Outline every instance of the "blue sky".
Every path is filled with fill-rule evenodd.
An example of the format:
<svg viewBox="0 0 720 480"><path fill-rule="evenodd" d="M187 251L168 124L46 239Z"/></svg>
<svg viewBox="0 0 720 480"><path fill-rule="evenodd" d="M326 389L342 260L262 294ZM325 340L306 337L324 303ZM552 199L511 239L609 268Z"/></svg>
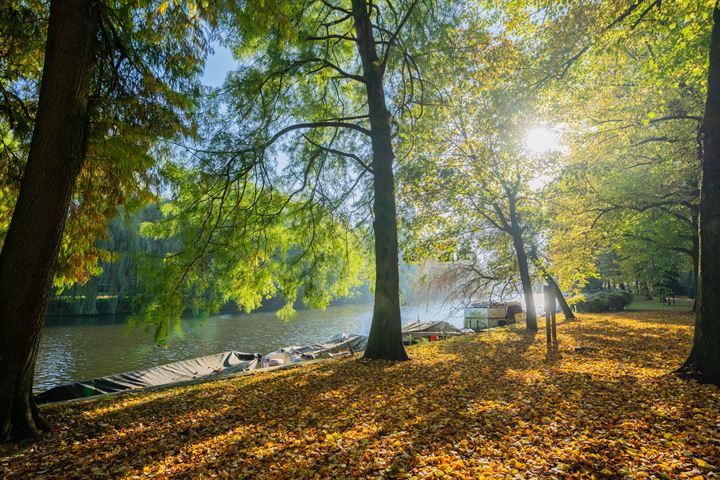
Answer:
<svg viewBox="0 0 720 480"><path fill-rule="evenodd" d="M225 47L214 43L213 46L214 53L207 58L203 75L202 80L205 85L213 87L218 87L222 85L228 73L237 67L237 63L233 57L232 52ZM283 170L287 165L289 160L286 154L282 151L277 154L278 169Z"/></svg>
<svg viewBox="0 0 720 480"><path fill-rule="evenodd" d="M221 86L225 79L228 72L234 69L236 65L235 61L230 50L220 45L213 44L214 54L207 59L203 76L203 83L208 86L217 87Z"/></svg>

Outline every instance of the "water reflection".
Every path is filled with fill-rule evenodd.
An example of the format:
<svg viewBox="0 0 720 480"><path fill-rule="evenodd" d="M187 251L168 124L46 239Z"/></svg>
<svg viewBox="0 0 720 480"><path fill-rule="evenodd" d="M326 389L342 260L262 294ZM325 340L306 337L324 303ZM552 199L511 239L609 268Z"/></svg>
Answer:
<svg viewBox="0 0 720 480"><path fill-rule="evenodd" d="M137 331L127 332L125 321L112 317L76 317L48 318L43 331L35 375L35 390L42 390L64 383L103 376L230 350L265 353L290 344L302 345L324 340L339 332L368 334L372 315L372 305L332 306L323 311L301 310L293 321L284 322L271 313L255 313L248 315L225 315L212 317L204 322L197 320L183 320L184 337L171 339L165 348L154 344L151 332ZM454 314L439 307L414 306L402 308L403 322L418 320L445 320L462 327L462 314Z"/></svg>

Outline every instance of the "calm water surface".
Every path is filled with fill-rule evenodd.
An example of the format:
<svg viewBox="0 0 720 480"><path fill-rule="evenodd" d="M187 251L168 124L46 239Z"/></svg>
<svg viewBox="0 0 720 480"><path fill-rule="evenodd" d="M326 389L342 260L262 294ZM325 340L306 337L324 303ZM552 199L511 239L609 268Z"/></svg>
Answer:
<svg viewBox="0 0 720 480"><path fill-rule="evenodd" d="M332 306L323 311L301 310L294 320L284 322L271 313L255 313L247 315L225 315L212 317L204 322L193 320L183 320L184 337L171 339L166 348L154 344L151 332L137 331L127 332L125 320L114 317L62 317L48 318L43 331L35 376L35 389L39 391L61 384L124 372L229 350L256 353L266 353L288 345L302 345L322 341L338 333L355 333L368 335L372 316L372 305ZM417 320L445 320L457 326L462 327L462 313L455 313L436 307L402 307L402 322Z"/></svg>

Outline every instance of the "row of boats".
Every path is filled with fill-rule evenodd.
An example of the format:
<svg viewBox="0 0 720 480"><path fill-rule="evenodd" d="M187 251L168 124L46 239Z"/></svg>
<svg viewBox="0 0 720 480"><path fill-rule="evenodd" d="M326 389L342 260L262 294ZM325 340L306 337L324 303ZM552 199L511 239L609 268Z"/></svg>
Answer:
<svg viewBox="0 0 720 480"><path fill-rule="evenodd" d="M59 385L36 395L36 403L46 403L85 398L105 394L134 390L176 385L197 380L207 380L313 360L353 354L364 350L367 342L367 336L352 334L337 334L324 342L310 345L291 345L266 354L229 351L134 371ZM445 321L417 321L403 325L403 338L406 343L416 342L423 338L432 341L460 335L472 331L460 329Z"/></svg>
<svg viewBox="0 0 720 480"><path fill-rule="evenodd" d="M310 345L291 345L266 354L229 351L134 371L59 385L36 395L37 403L48 403L89 397L110 393L175 385L198 380L207 380L318 359L349 355L363 351L367 343L367 336L352 334L337 334L324 342ZM404 342L409 344L424 339L433 341L514 323L524 314L519 302L473 304L464 310L464 328L460 329L445 321L416 321L405 324L402 329Z"/></svg>

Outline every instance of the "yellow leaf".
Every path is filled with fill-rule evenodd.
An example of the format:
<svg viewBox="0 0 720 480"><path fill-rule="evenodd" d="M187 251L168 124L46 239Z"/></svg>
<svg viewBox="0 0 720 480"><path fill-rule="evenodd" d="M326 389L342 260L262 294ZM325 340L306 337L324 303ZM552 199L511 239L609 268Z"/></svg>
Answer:
<svg viewBox="0 0 720 480"><path fill-rule="evenodd" d="M713 468L710 464L702 459L698 458L693 458L694 463L699 467L708 469Z"/></svg>

